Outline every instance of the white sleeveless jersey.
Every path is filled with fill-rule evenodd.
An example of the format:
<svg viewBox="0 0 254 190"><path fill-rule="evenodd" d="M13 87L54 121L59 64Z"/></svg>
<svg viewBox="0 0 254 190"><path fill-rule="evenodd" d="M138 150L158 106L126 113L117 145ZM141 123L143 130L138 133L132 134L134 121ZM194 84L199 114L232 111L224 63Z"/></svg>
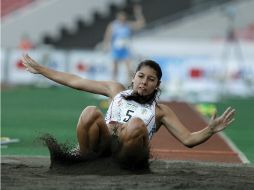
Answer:
<svg viewBox="0 0 254 190"><path fill-rule="evenodd" d="M123 91L116 95L112 101L106 114L105 120L108 125L111 121L113 121L121 123L125 123L129 121L132 117L137 117L143 120L147 127L149 135L149 139L151 139L152 135L154 134L156 130L155 117L155 100L151 105L149 104L141 104L136 102L132 100L126 100L121 96L123 95L127 95L132 93L132 90L125 90L127 91Z"/></svg>

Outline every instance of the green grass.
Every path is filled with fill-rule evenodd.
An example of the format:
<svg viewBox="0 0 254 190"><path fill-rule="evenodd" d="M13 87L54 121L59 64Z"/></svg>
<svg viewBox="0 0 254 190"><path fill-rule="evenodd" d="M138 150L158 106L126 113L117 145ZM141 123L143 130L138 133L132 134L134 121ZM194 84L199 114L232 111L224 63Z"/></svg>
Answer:
<svg viewBox="0 0 254 190"><path fill-rule="evenodd" d="M1 136L20 139L19 143L8 144L8 148L2 148L1 151L3 155L48 155L48 151L37 138L43 134L49 133L55 136L59 142L65 142L67 141L73 144L77 144L76 137L76 125L80 114L86 106L91 105L101 106L100 102L103 102L97 97L90 94L63 87L43 88L21 87L23 88L18 88L6 89L1 92ZM219 113L221 113L226 107L231 106L237 109L236 119L230 127L225 130L226 135L236 144L239 149L245 153L249 160L253 163L254 161L254 129L253 124L254 102L254 98L244 99L236 98L234 99L226 99L216 104Z"/></svg>
<svg viewBox="0 0 254 190"><path fill-rule="evenodd" d="M47 150L38 139L42 134L49 133L55 136L59 141L63 143L67 141L73 144L77 144L76 137L76 125L80 114L85 107L89 105L98 105L99 101L95 96L82 92L67 88L62 88L57 87L53 88L47 88L43 89L35 88L20 88L10 89L2 91L1 103L2 108L1 125L1 137L19 138L20 143L9 144L7 148L2 148L1 150L3 155L7 154L10 155L49 155Z"/></svg>
<svg viewBox="0 0 254 190"><path fill-rule="evenodd" d="M236 109L235 121L232 124L232 125L225 130L225 133L247 157L251 162L252 163L254 163L254 124L253 126L254 120L254 98L230 98L224 100L219 103L216 104L219 113L221 113L229 106L231 106Z"/></svg>

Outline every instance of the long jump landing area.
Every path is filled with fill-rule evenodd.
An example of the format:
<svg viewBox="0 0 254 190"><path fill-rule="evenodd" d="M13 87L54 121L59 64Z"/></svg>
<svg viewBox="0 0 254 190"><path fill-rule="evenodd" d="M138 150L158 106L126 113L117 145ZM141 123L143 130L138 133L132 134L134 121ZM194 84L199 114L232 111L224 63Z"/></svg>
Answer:
<svg viewBox="0 0 254 190"><path fill-rule="evenodd" d="M211 162L234 163L244 163L249 162L243 158L242 159L241 153L236 151L234 147L226 140L225 136L221 135L218 133L212 136L208 141L193 148L188 148L183 145L174 137L172 135L165 127L161 127L151 140L151 151L154 159L177 160L185 160L198 161ZM207 122L203 116L194 109L192 105L182 102L162 102L169 106L176 114L184 125L188 127L189 130L193 132L202 129L207 126Z"/></svg>

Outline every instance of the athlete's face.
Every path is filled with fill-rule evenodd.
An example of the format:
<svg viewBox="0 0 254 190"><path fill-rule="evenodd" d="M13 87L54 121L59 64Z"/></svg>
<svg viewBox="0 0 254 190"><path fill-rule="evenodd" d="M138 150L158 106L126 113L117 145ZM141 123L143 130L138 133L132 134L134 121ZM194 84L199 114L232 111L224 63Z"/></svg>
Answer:
<svg viewBox="0 0 254 190"><path fill-rule="evenodd" d="M150 67L148 66L143 66L135 75L132 81L133 83L133 88L134 92L138 92L138 94L144 96L152 94L157 87L158 87L160 83L156 74L156 71Z"/></svg>

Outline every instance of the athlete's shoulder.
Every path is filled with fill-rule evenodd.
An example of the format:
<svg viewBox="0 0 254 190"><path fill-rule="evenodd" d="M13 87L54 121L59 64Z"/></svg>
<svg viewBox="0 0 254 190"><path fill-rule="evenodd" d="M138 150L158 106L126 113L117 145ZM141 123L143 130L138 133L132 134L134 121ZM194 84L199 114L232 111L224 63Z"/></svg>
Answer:
<svg viewBox="0 0 254 190"><path fill-rule="evenodd" d="M161 116L163 116L164 115L172 112L171 108L167 105L162 103L160 103L156 105L156 115Z"/></svg>
<svg viewBox="0 0 254 190"><path fill-rule="evenodd" d="M126 87L122 84L118 82L115 83L115 89L119 92L117 93L124 91L126 91Z"/></svg>
<svg viewBox="0 0 254 190"><path fill-rule="evenodd" d="M117 97L123 97L127 96L131 94L130 90L126 89L124 89L120 91L114 96Z"/></svg>
<svg viewBox="0 0 254 190"><path fill-rule="evenodd" d="M166 106L168 106L163 103L158 103L157 106L159 109L162 109L166 107Z"/></svg>
<svg viewBox="0 0 254 190"><path fill-rule="evenodd" d="M118 94L126 89L122 84L115 81L106 81L108 82L104 84L107 85L109 90L109 95L110 93L109 97L112 98L116 96Z"/></svg>

